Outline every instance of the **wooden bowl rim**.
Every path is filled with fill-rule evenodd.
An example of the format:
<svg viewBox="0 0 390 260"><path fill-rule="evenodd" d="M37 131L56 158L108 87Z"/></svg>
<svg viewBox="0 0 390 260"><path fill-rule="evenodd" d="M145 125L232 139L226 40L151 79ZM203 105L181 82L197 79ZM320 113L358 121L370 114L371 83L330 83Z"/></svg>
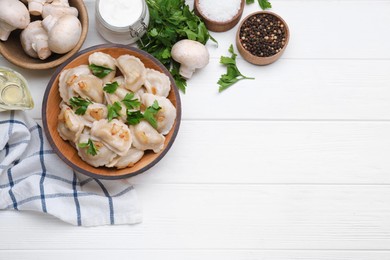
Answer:
<svg viewBox="0 0 390 260"><path fill-rule="evenodd" d="M43 100L42 109L42 118L44 130L48 141L55 152L66 164L76 171L93 178L111 180L123 179L135 176L148 170L160 161L170 149L178 133L181 121L181 103L179 91L171 74L162 63L150 54L137 48L125 45L117 44L99 44L101 45L96 45L83 50L75 54L55 70L46 88ZM167 144L158 156L148 164L136 171L131 173L119 175L102 175L91 172L77 166L60 152L50 133L46 113L49 95L54 83L63 69L70 63L80 56L91 51L97 51L108 48L118 48L127 49L140 54L152 60L170 79L172 87L170 91L174 91L176 102L176 116L174 128L169 131L173 131L171 139L169 140Z"/></svg>
<svg viewBox="0 0 390 260"><path fill-rule="evenodd" d="M209 23L212 24L222 26L226 25L239 18L243 13L243 12L245 5L245 0L241 0L240 7L240 8L235 16L229 20L222 22L211 20L205 15L204 15L199 7L199 0L195 0L194 3L194 7L198 12L202 19L203 19ZM234 26L233 24L232 28Z"/></svg>
<svg viewBox="0 0 390 260"><path fill-rule="evenodd" d="M288 25L282 17L275 13L270 11L257 11L248 15L240 22L236 35L236 44L241 46L240 50L241 49L246 53L244 54L248 56L253 60L257 60L260 64L257 65L267 65L279 59L286 49L289 42L290 35L290 31ZM286 32L287 35L285 44L280 52L268 57L261 57L254 55L248 51L242 46L239 35L240 35L241 28L244 22L251 17L258 14L269 14L274 16L277 18L284 24ZM265 61L268 60L272 61L271 62L265 63L260 63ZM246 60L248 59L242 55Z"/></svg>
<svg viewBox="0 0 390 260"><path fill-rule="evenodd" d="M49 62L42 61L42 63L31 63L14 58L13 54L8 52L4 42L0 42L0 54L6 59L13 64L22 68L34 70L44 70L54 68L58 66L64 62L79 51L86 39L89 28L89 21L88 12L84 1L75 0L80 4L80 8L77 9L79 13L78 18L82 26L82 30L80 38L78 42L74 48L57 59ZM80 19L81 16L84 19ZM27 54L24 55L28 56Z"/></svg>

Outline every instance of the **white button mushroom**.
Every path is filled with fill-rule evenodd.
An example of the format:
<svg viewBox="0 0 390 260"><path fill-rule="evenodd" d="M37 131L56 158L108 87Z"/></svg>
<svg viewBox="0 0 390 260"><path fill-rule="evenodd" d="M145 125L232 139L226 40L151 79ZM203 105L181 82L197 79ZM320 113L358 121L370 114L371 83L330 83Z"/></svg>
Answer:
<svg viewBox="0 0 390 260"><path fill-rule="evenodd" d="M17 28L22 29L26 28L30 22L30 18L29 13L26 7L23 3L18 0L1 0L0 3L0 40L5 41L7 40L11 32Z"/></svg>
<svg viewBox="0 0 390 260"><path fill-rule="evenodd" d="M52 54L48 46L48 35L42 26L42 21L34 21L28 25L26 29L23 30L20 36L21 43L24 50L29 56L43 60L47 58Z"/></svg>
<svg viewBox="0 0 390 260"><path fill-rule="evenodd" d="M195 70L205 67L209 62L209 53L206 47L202 44L196 41L190 40L185 39L178 42L172 47L171 54L172 58L176 61L181 64L179 73L185 78L189 79L192 75Z"/></svg>
<svg viewBox="0 0 390 260"><path fill-rule="evenodd" d="M68 52L74 48L77 44L81 36L81 24L77 17L70 15L65 15L58 18L50 15L49 14L42 22L43 27L48 33L49 38L48 43L51 51L59 54L63 54Z"/></svg>

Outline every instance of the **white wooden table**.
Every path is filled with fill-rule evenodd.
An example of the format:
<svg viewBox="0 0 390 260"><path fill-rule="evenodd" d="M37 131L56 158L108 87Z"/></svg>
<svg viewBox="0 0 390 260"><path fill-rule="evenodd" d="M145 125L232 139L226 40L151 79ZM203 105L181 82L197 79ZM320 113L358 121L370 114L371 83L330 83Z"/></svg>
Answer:
<svg viewBox="0 0 390 260"><path fill-rule="evenodd" d="M234 42L235 30L212 34L219 42L219 47L208 45L212 57L207 68L196 73L189 83L187 95L182 95L183 119L177 139L171 150L159 164L147 172L132 179L143 205L144 220L142 224L131 226L109 226L94 228L73 227L49 216L27 212L0 211L0 259L119 259L211 259L215 260L256 259L328 259L336 260L390 259L390 0L312 0L272 0L273 10L285 18L291 28L291 41L282 59L267 67L256 67L239 58L238 65L243 74L256 77L255 81L242 81L220 95L216 82L225 69L219 62L219 56L228 54L228 46ZM53 71L29 71L17 68L0 58L0 65L16 69L28 79L37 106L28 113L38 121L41 117L41 101L47 83ZM84 48L105 42L94 29L94 0L87 0L91 26ZM244 16L260 9L256 3L246 7Z"/></svg>

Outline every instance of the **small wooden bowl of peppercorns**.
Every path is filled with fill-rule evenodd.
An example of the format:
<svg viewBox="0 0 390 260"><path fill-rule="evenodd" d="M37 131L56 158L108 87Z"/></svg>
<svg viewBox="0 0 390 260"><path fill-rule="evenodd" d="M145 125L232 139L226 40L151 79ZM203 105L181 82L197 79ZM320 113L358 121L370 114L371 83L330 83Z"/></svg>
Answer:
<svg viewBox="0 0 390 260"><path fill-rule="evenodd" d="M236 37L236 41L237 49L245 60L256 65L267 65L272 63L279 59L285 50L289 41L290 32L286 23L280 16L272 12L266 11L260 11L249 15L245 18L243 20L239 26Z"/></svg>

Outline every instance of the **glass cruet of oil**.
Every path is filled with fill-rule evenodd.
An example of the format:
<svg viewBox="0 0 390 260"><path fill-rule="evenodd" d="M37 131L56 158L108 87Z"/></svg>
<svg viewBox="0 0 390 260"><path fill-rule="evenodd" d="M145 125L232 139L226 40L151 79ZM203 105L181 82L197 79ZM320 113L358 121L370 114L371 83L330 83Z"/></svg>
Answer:
<svg viewBox="0 0 390 260"><path fill-rule="evenodd" d="M27 86L27 82L23 76L17 72L11 69L3 67L0 67L0 111L13 110L22 110L31 109L35 106L29 90Z"/></svg>

